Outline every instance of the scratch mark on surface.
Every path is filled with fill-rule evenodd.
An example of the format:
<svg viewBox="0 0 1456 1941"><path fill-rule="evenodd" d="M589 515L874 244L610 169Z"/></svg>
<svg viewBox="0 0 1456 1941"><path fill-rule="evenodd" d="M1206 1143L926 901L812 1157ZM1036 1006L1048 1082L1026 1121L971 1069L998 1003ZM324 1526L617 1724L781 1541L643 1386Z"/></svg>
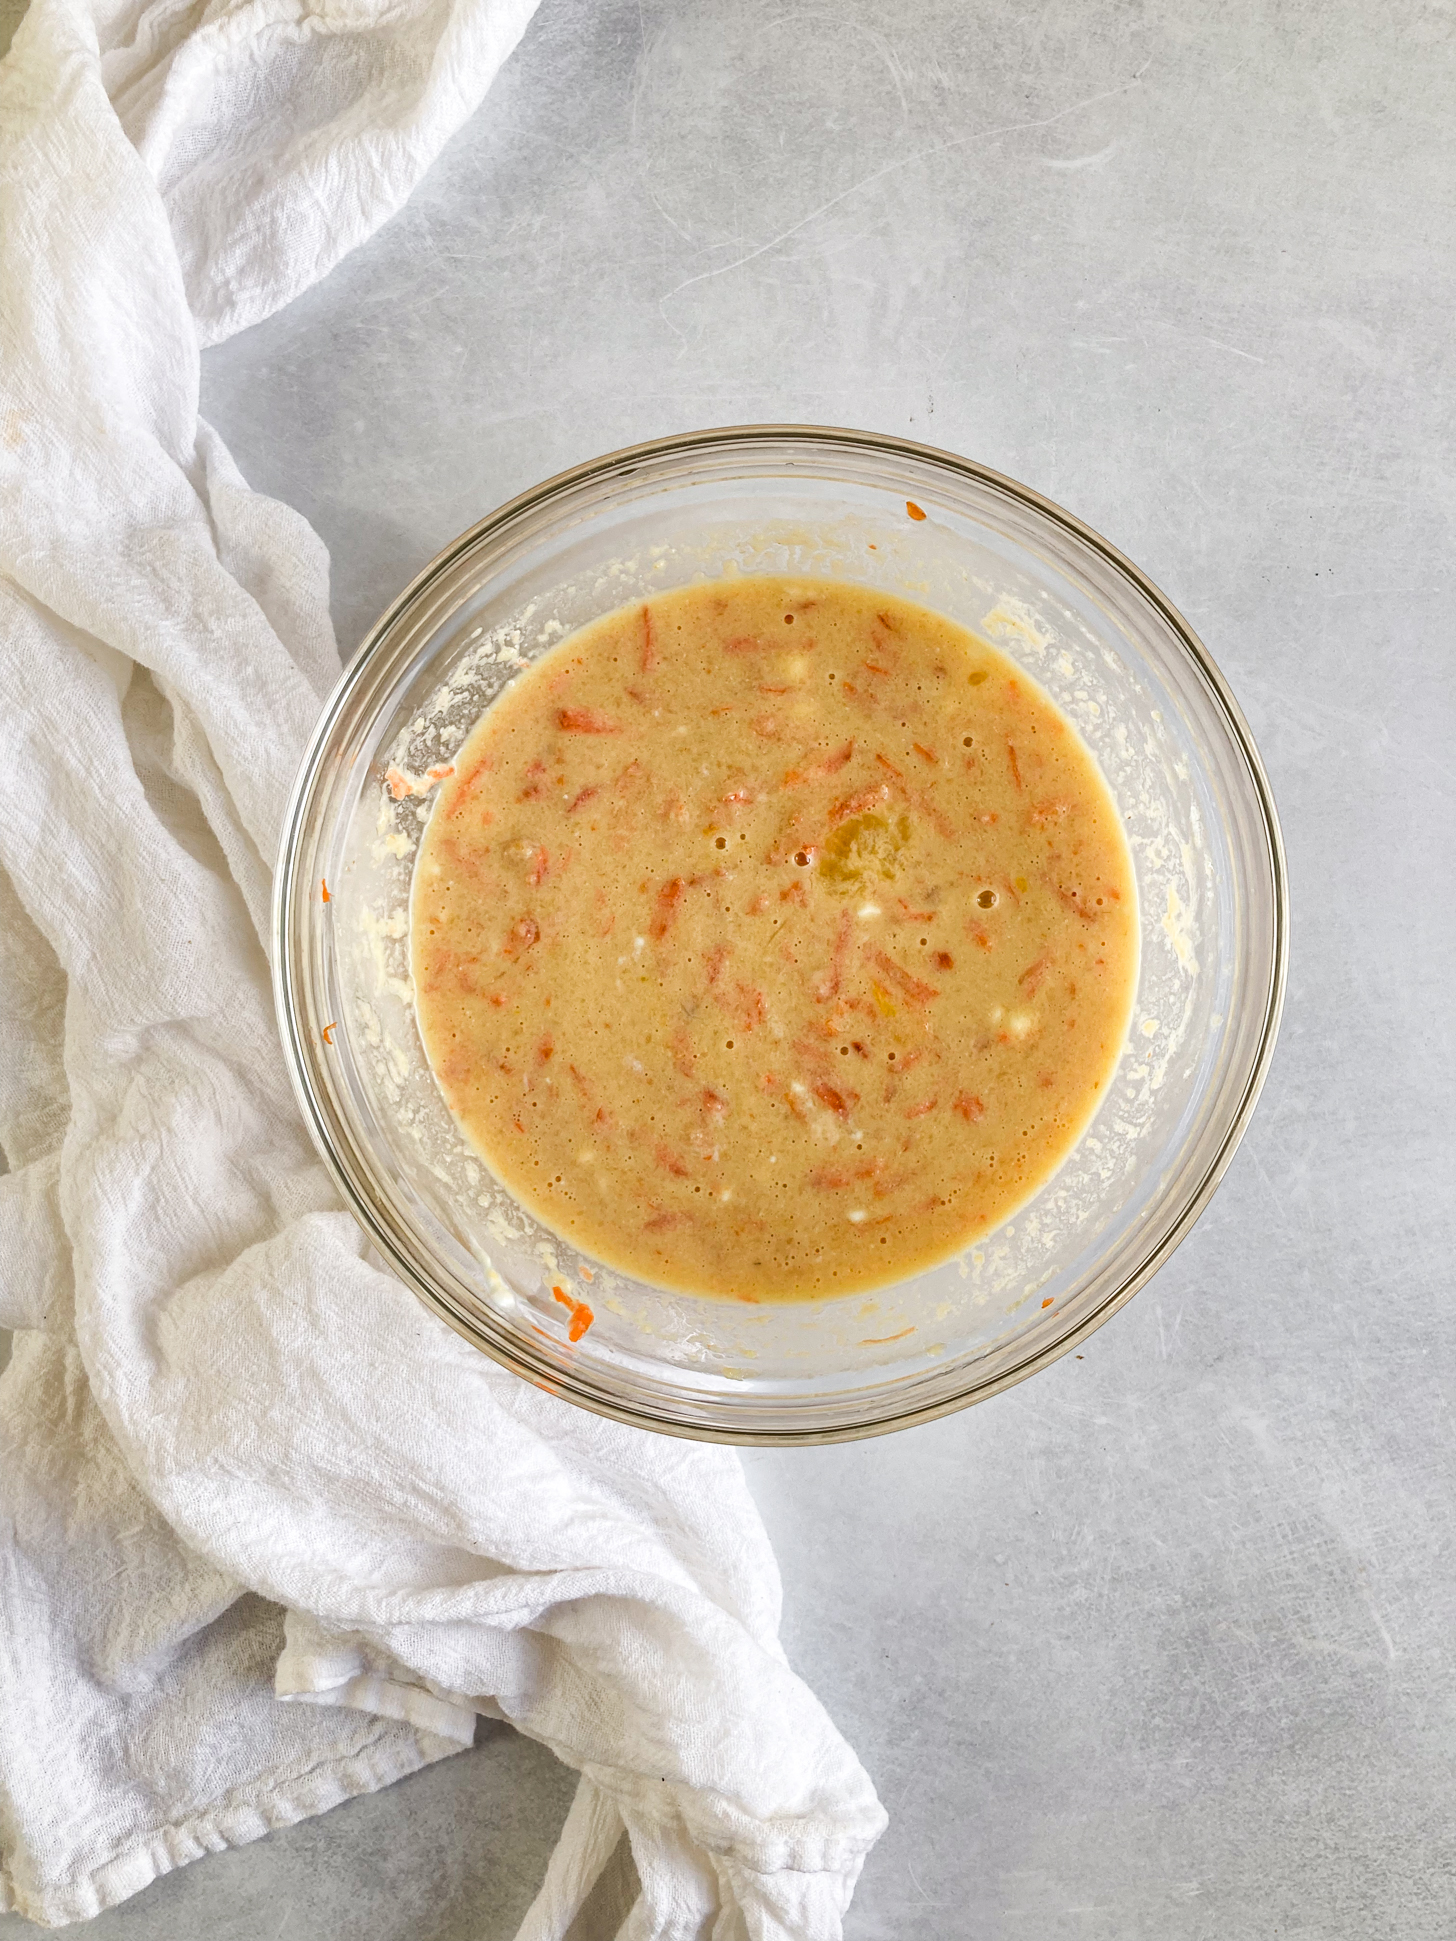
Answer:
<svg viewBox="0 0 1456 1941"><path fill-rule="evenodd" d="M1265 363L1266 359L1204 335L1200 340L1213 347L1261 365Z"/></svg>
<svg viewBox="0 0 1456 1941"><path fill-rule="evenodd" d="M695 284L732 272L772 250L851 197L897 171L918 162L932 159L973 142L989 141L1008 134L1050 127L1085 109L1128 92L1139 86L1149 63L1144 62L1129 82L1086 98L1053 115L971 133L895 159L850 185L762 244L728 264L706 270L682 281L658 299L661 306Z"/></svg>
<svg viewBox="0 0 1456 1941"><path fill-rule="evenodd" d="M1064 159L1040 158L1043 166L1060 171L1077 171L1101 168L1117 152L1121 145L1120 139L1116 138L1102 149L1094 153L1074 158Z"/></svg>
<svg viewBox="0 0 1456 1941"><path fill-rule="evenodd" d="M1391 1635L1381 1616L1368 1587L1362 1584L1361 1592L1375 1626L1384 1644L1388 1659L1393 1663L1398 1655Z"/></svg>

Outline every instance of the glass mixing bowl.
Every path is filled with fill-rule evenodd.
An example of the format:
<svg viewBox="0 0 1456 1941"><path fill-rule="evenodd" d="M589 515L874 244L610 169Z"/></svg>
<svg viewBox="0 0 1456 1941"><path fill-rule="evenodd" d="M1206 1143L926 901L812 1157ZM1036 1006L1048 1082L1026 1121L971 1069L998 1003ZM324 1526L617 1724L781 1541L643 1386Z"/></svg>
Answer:
<svg viewBox="0 0 1456 1941"><path fill-rule="evenodd" d="M1246 1126L1271 1058L1284 984L1288 928L1285 864L1273 801L1245 722L1217 669L1184 620L1138 570L1074 517L1012 481L956 456L869 433L764 425L661 439L575 468L503 506L440 553L377 624L324 710L288 810L276 890L274 975L283 1041L301 1106L327 1164L375 1246L430 1307L468 1340L527 1380L596 1412L662 1432L745 1443L821 1442L889 1431L983 1399L1047 1365L1114 1313L1168 1257L1209 1199ZM575 627L629 601L728 572L831 576L896 592L940 610L996 644L1048 691L1094 751L1122 813L1137 872L1142 956L1133 1025L1113 1083L1088 1131L1052 1178L998 1229L949 1262L873 1293L776 1306L688 1296L637 1281L584 1256L517 1205L460 1137L425 1061L413 1013L407 932L411 867L430 801L427 782L514 673ZM575 1343L558 1289L592 1307L595 1322Z"/></svg>

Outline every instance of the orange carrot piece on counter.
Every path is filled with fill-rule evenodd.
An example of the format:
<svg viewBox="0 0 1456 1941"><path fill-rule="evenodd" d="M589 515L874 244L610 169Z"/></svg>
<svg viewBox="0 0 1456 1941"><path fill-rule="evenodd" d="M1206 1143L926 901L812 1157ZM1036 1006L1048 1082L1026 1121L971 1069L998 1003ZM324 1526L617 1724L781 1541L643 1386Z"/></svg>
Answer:
<svg viewBox="0 0 1456 1941"><path fill-rule="evenodd" d="M321 881L322 901L326 904L332 900L330 892L328 888L326 878L321 877Z"/></svg>
<svg viewBox="0 0 1456 1941"><path fill-rule="evenodd" d="M337 1021L333 1021L322 1028L321 1035L325 1043L332 1046L332 1033L337 1027Z"/></svg>
<svg viewBox="0 0 1456 1941"><path fill-rule="evenodd" d="M907 500L906 505L907 514L914 521L924 521L927 515L919 505L912 501Z"/></svg>

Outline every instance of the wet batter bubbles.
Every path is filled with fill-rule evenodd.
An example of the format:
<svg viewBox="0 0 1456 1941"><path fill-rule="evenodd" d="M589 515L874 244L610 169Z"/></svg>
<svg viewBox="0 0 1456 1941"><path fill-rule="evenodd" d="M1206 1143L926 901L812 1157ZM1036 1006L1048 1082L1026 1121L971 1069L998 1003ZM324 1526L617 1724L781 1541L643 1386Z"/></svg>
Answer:
<svg viewBox="0 0 1456 1941"><path fill-rule="evenodd" d="M1056 1168L1094 1112L1120 1052L1132 1002L1138 935L1131 863L1115 808L1088 751L1049 699L1006 658L940 615L862 587L764 577L703 584L620 610L564 641L515 682L476 726L441 785L415 870L411 936L417 1009L425 1050L458 1123L496 1175L541 1219L608 1264L666 1286L751 1300L821 1297L899 1280L987 1233Z"/></svg>

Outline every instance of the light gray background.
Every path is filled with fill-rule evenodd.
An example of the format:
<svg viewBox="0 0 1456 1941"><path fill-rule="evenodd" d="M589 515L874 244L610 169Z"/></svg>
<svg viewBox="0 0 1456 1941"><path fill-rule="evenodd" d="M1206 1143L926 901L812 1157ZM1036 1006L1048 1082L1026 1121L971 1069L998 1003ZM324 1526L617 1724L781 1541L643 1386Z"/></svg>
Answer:
<svg viewBox="0 0 1456 1941"><path fill-rule="evenodd" d="M852 1941L1444 1941L1456 1931L1456 1434L1452 1416L1453 1082L1452 556L1456 13L1449 1L833 0L793 7L742 0L545 0L522 48L403 214L308 297L204 359L204 405L253 484L300 507L329 543L346 652L391 595L455 532L539 477L626 441L707 424L774 418L870 426L955 448L1025 480L1108 534L1180 603L1227 672L1263 750L1285 821L1295 905L1294 959L1283 1039L1258 1118L1215 1203L1174 1261L1078 1358L969 1414L885 1441L747 1458L785 1572L787 1648L869 1766L892 1816L846 1924ZM326 1817L176 1874L91 1925L97 1941L507 1941L538 1880L572 1787L547 1754L501 1730L470 1753ZM0 1941L35 1932L0 1916Z"/></svg>

